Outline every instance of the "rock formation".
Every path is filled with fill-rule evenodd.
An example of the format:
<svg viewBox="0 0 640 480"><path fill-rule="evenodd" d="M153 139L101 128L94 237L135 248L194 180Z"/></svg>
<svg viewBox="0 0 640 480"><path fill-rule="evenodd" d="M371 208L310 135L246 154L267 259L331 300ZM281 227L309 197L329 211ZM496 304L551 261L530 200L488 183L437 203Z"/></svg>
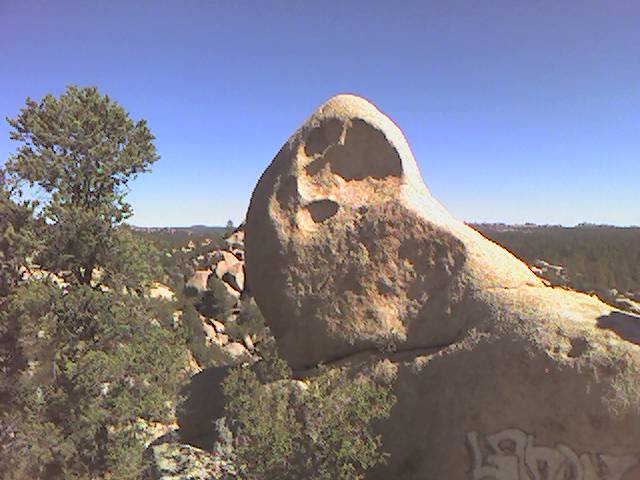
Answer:
<svg viewBox="0 0 640 480"><path fill-rule="evenodd" d="M640 480L640 317L617 311L587 294L546 286L524 263L462 222L457 221L428 193L408 144L398 127L364 98L341 94L322 105L287 141L262 176L253 193L245 227L245 266L249 287L278 342L280 352L296 370L312 368L321 363L390 361L397 401L390 419L379 426L385 448L391 455L389 464L372 475L376 478L413 479L509 479Z"/></svg>
<svg viewBox="0 0 640 480"><path fill-rule="evenodd" d="M186 286L194 289L199 292L207 291L207 282L208 278L211 273L209 270L196 270L189 280L187 281Z"/></svg>

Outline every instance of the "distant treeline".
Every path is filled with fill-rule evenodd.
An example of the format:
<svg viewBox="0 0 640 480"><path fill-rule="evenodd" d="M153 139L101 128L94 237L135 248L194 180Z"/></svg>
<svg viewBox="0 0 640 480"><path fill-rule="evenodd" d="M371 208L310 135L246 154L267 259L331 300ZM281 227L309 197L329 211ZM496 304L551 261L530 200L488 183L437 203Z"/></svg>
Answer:
<svg viewBox="0 0 640 480"><path fill-rule="evenodd" d="M533 228L529 227L516 227L506 228L488 224L473 224L471 226L490 239L502 245L521 259L530 264L539 259L565 267L569 280L568 285L577 290L599 292L615 289L621 292L633 292L640 296L640 227L587 226L569 227L554 226Z"/></svg>
<svg viewBox="0 0 640 480"><path fill-rule="evenodd" d="M568 278L567 286L582 291L603 293L615 289L622 293L633 292L636 296L640 296L640 227L593 226L589 225L573 227L551 226L510 226L499 224L471 224L471 226L488 238L500 244L527 263L532 264L538 259L565 267ZM192 240L198 247L189 255L200 254L202 249L210 249L220 242L229 229L224 227L193 226L181 228L143 228L133 227L142 237L153 243L162 251L170 251L184 246ZM208 247L200 246L201 242L207 238L213 239L215 243ZM175 255L174 263L181 261L180 255Z"/></svg>
<svg viewBox="0 0 640 480"><path fill-rule="evenodd" d="M141 237L151 242L162 251L168 251L185 246L191 241L197 244L208 238L212 239L218 244L224 236L232 232L234 228L213 226L203 226L197 225L189 227L132 227Z"/></svg>

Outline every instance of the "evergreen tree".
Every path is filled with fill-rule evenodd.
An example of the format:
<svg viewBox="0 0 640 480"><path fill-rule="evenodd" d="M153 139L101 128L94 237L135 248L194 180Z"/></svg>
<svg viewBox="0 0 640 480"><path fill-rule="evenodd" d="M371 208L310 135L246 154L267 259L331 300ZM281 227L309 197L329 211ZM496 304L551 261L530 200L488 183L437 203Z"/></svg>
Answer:
<svg viewBox="0 0 640 480"><path fill-rule="evenodd" d="M48 94L39 102L28 99L16 119L10 119L11 138L22 143L15 154L6 162L2 175L0 258L11 260L0 271L3 287L0 326L3 367L0 380L0 477L9 479L44 478L84 479L107 478L132 479L140 477L145 422L169 420L185 359L184 352L174 333L153 319L152 304L142 295L148 282L157 275L154 251L121 223L132 214L125 200L128 182L158 159L152 136L144 120L134 123L123 108L96 89L71 86L58 98ZM37 196L37 203L23 200Z"/></svg>
<svg viewBox="0 0 640 480"><path fill-rule="evenodd" d="M226 237L232 234L234 230L234 224L232 220L230 219L229 219L226 224L225 229L225 237Z"/></svg>
<svg viewBox="0 0 640 480"><path fill-rule="evenodd" d="M0 307L3 298L15 287L23 272L27 257L35 245L36 239L33 234L33 211L30 201L18 204L11 200L11 191L4 182L0 186ZM0 175L0 181L4 180Z"/></svg>
<svg viewBox="0 0 640 480"><path fill-rule="evenodd" d="M11 127L10 138L23 143L6 163L4 174L6 183L16 192L22 192L20 187L26 184L44 197L38 216L45 226L42 233L46 236L45 246L38 253L36 263L51 271L69 271L69 280L89 285L95 268L110 263L114 255L123 242L116 227L131 215L131 207L125 200L128 183L140 173L146 172L159 157L153 144L153 137L144 120L134 123L123 108L107 96L102 96L95 87L79 88L71 85L59 98L47 94L39 103L29 98L16 119L7 119Z"/></svg>

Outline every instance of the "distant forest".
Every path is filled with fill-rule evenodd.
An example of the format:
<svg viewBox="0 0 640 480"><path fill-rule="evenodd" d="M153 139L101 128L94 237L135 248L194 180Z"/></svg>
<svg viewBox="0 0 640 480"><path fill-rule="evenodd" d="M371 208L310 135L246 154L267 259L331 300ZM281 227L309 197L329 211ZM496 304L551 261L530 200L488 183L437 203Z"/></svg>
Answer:
<svg viewBox="0 0 640 480"><path fill-rule="evenodd" d="M543 260L551 264L564 267L567 280L551 282L564 285L580 291L593 292L607 296L612 288L640 301L640 227L622 227L585 225L575 227L490 224L469 224L487 238L501 245L531 266L538 260ZM181 228L134 228L145 240L153 242L162 252L180 247L192 240L198 245L204 238L213 238L215 243L220 242L225 233L229 233L229 228L196 226Z"/></svg>
<svg viewBox="0 0 640 480"><path fill-rule="evenodd" d="M568 227L552 226L530 227L532 226L514 227L492 224L472 224L471 226L490 239L500 244L530 265L539 259L565 267L569 286L574 289L588 292L605 293L612 288L622 293L631 293L637 300L640 295L640 227L586 226Z"/></svg>
<svg viewBox="0 0 640 480"><path fill-rule="evenodd" d="M196 225L189 227L142 227L132 226L132 229L138 233L142 238L153 243L160 251L167 251L185 246L190 240L196 243L200 243L206 239L213 239L216 244L220 244L224 236L233 231L235 227L231 226L225 227Z"/></svg>

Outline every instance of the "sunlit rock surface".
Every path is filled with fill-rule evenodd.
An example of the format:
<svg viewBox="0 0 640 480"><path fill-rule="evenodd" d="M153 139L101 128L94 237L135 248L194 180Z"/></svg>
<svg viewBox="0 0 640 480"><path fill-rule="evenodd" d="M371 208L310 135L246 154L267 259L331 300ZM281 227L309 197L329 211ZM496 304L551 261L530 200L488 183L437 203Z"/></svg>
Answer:
<svg viewBox="0 0 640 480"><path fill-rule="evenodd" d="M428 192L403 134L393 122L368 101L352 95L339 95L326 102L293 134L267 168L253 192L245 229L247 284L277 339L280 351L294 369L304 370L322 363L392 361L397 402L390 418L378 427L391 460L371 477L402 479L577 479L640 480L640 316L620 312L591 296L545 285L523 262L450 215Z"/></svg>

